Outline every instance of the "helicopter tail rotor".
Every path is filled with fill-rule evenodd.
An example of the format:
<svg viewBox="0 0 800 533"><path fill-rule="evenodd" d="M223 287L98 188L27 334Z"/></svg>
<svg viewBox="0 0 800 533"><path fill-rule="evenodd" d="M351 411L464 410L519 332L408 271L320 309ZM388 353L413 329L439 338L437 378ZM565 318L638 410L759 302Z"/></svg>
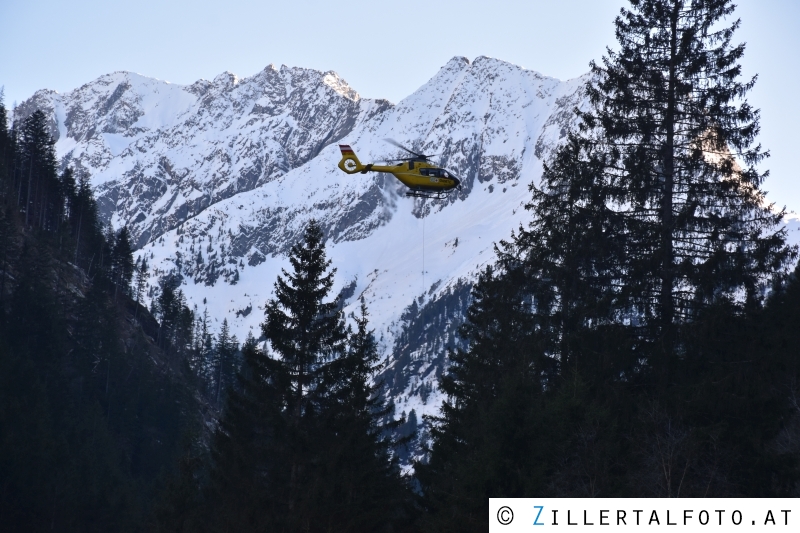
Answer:
<svg viewBox="0 0 800 533"><path fill-rule="evenodd" d="M364 165L362 165L352 148L348 145L339 145L342 157L338 165L340 169L348 174L352 174L368 170ZM373 165L369 165L370 168Z"/></svg>

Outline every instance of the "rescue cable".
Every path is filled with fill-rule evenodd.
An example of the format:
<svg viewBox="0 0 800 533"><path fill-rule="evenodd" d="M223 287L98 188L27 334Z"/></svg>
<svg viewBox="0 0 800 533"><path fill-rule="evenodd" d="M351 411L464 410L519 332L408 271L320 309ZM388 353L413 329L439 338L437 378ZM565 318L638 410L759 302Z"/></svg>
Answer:
<svg viewBox="0 0 800 533"><path fill-rule="evenodd" d="M426 214L425 207L425 202L426 198L423 197L422 206L422 243L422 273L423 291L422 293L424 302L424 296L426 288L425 283L425 218Z"/></svg>

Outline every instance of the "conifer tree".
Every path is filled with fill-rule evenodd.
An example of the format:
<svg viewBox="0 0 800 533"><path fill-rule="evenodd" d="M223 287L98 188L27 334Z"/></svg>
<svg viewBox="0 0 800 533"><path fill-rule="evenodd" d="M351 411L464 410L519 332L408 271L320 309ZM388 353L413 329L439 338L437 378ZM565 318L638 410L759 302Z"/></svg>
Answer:
<svg viewBox="0 0 800 533"><path fill-rule="evenodd" d="M321 488L321 448L316 433L321 423L320 417L327 391L323 382L325 363L344 354L346 337L343 316L336 301L325 301L333 285L335 269L329 270L330 262L326 257L322 229L313 220L306 229L302 242L293 246L289 258L293 269L291 273L284 270L275 283L275 298L269 301L266 308L266 319L262 328L271 348L280 360L286 387L282 392L284 394L287 440L293 443L286 458L288 482L282 500L287 508L310 518Z"/></svg>
<svg viewBox="0 0 800 533"><path fill-rule="evenodd" d="M668 336L673 324L689 320L703 307L722 298L744 306L761 303L763 289L794 254L784 245L785 231L779 223L784 213L772 211L759 187L766 175L754 167L766 156L754 142L759 131L759 113L744 100L756 79L741 81L740 61L745 46L730 44L740 21L725 25L724 19L731 15L735 7L730 0L656 0L633 2L634 11L626 12L616 21L621 50L606 57L602 66L593 66L600 80L588 90L596 111L584 117L588 126L598 125L610 148L617 148L621 154L613 160L621 169L607 168L609 179L619 179L630 191L610 196L609 201L630 201L633 206L626 215L633 221L628 232L628 254L639 256L631 266L654 278L625 299L636 308L653 316L652 323Z"/></svg>
<svg viewBox="0 0 800 533"><path fill-rule="evenodd" d="M551 296L537 312L566 320L557 338L565 340L571 315L577 324L626 324L628 334L649 344L659 339L661 364L668 362L674 350L681 350L676 330L710 305L727 300L740 310L758 307L773 277L782 273L796 252L785 245L785 232L780 223L783 213L768 206L760 187L766 175L755 167L766 155L754 141L759 131L759 114L744 99L756 80L740 81L744 45L731 45L738 22L724 24L735 8L729 0L632 0L630 10L623 10L615 22L619 51L610 50L600 65L592 63L594 79L586 88L592 106L580 115L582 127L554 157L545 170L542 188L533 190L533 223L506 248L509 253L528 258L539 279L552 281ZM543 254L557 252L564 245L582 265L561 257L542 259ZM562 224L569 213L580 218L580 224Z"/></svg>
<svg viewBox="0 0 800 533"><path fill-rule="evenodd" d="M4 208L0 208L0 310L4 310L4 304L6 300L6 296L7 282L9 266L15 255L17 248L14 237L14 228Z"/></svg>
<svg viewBox="0 0 800 533"><path fill-rule="evenodd" d="M127 295L130 291L130 283L132 279L134 271L134 265L129 233L126 227L122 227L116 233L110 253L110 276L111 280L115 285L115 293L120 290Z"/></svg>
<svg viewBox="0 0 800 533"><path fill-rule="evenodd" d="M159 280L160 292L153 302L156 311L155 315L160 321L158 344L178 356L178 362L184 362L192 348L192 339L194 319L192 311L188 308L184 294L179 288L181 279L173 276L169 276Z"/></svg>
<svg viewBox="0 0 800 533"><path fill-rule="evenodd" d="M49 230L54 229L62 214L62 207L54 143L47 126L47 119L42 111L38 110L22 121L18 140L15 166L16 170L17 202L25 216L26 226Z"/></svg>
<svg viewBox="0 0 800 533"><path fill-rule="evenodd" d="M207 486L202 487L201 505L180 519L185 524L197 524L185 530L216 531L260 531L281 530L275 525L282 524L282 516L286 514L285 498L280 495L288 489L288 479L286 459L294 442L287 441L286 419L283 415L283 391L287 382L282 366L269 357L254 343L247 343L243 349L243 368L237 376L239 387L230 393L225 404L225 409L212 442Z"/></svg>
<svg viewBox="0 0 800 533"><path fill-rule="evenodd" d="M70 213L73 208L73 204L78 193L78 185L75 179L75 175L74 170L70 167L66 167L62 172L60 178L60 188L63 198L63 221L68 221L70 218Z"/></svg>
<svg viewBox="0 0 800 533"><path fill-rule="evenodd" d="M12 188L12 181L9 169L9 163L13 161L14 149L8 129L7 113L4 103L3 87L0 87L0 310L4 310L6 287L6 282L8 267L14 251L13 227L6 211Z"/></svg>
<svg viewBox="0 0 800 533"><path fill-rule="evenodd" d="M11 140L12 140L8 127L8 116L4 101L4 92L3 87L0 87L0 198L2 198L4 205L8 200L11 189L9 163L12 159L14 150Z"/></svg>
<svg viewBox="0 0 800 533"><path fill-rule="evenodd" d="M507 242L503 240L497 248L499 277L517 276L522 291L528 291L531 305L526 310L535 314L542 351L557 361L561 372L567 372L583 349L578 333L588 326L602 324L607 328L616 318L613 300L618 281L624 274L619 258L625 254L624 245L614 238L620 234L624 218L606 206L604 194L596 183L604 171L608 158L589 141L576 135L570 135L567 141L545 165L541 188L531 186L532 199L526 206L533 214L533 220L528 229L521 229Z"/></svg>
<svg viewBox="0 0 800 533"><path fill-rule="evenodd" d="M450 353L451 365L440 386L447 397L432 428L433 444L429 461L415 466L417 478L422 488L428 513L425 519L425 531L485 531L488 497L519 497L540 493L543 485L543 453L547 447L541 445L548 433L548 425L541 420L542 383L553 374L554 361L547 357L539 344L536 317L529 312L530 300L520 288L525 286L523 271L509 272L500 279L490 266L481 275L473 290L473 300L460 334L470 347Z"/></svg>
<svg viewBox="0 0 800 533"><path fill-rule="evenodd" d="M206 496L209 514L205 515L212 530L245 531L384 531L388 524L401 525L409 519L404 506L409 499L389 450L390 445L377 421L385 412L370 381L377 361L374 339L368 329L365 309L357 320L358 331L348 334L338 300L325 301L332 287L334 271L326 258L322 230L313 220L306 229L302 241L290 249L291 272L284 271L275 284L275 298L268 302L262 329L272 353L260 350L252 338L243 348L244 365L238 374L239 386L230 390L226 408L212 446L212 466Z"/></svg>
<svg viewBox="0 0 800 533"><path fill-rule="evenodd" d="M214 349L214 374L215 392L214 397L216 405L219 407L226 389L233 385L233 380L236 372L235 355L239 348L235 336L231 337L227 319L224 319Z"/></svg>
<svg viewBox="0 0 800 533"><path fill-rule="evenodd" d="M327 392L322 413L328 444L323 454L327 471L319 504L320 513L332 528L341 531L373 531L381 529L381 524L401 524L409 521L411 509L408 489L400 478L397 458L393 451L397 443L392 441L391 434L405 419L383 423L387 417L391 419L393 407L386 404L380 393L382 384L371 382L382 368L374 334L369 328L367 307L362 297L358 315L352 315L356 328L348 328L348 344L345 354L325 365L323 381Z"/></svg>
<svg viewBox="0 0 800 533"><path fill-rule="evenodd" d="M289 257L293 270L292 274L283 270L275 285L275 298L268 302L263 332L273 350L280 356L286 367L292 383L292 390L287 398L287 409L296 425L305 416L312 416L325 391L318 389L324 362L341 355L344 349L346 337L342 313L335 301L324 302L333 284L335 269L327 271L331 262L326 259L322 229L313 220L306 229L303 242L294 246Z"/></svg>
<svg viewBox="0 0 800 533"><path fill-rule="evenodd" d="M210 329L210 319L207 308L204 308L202 316L198 321L195 338L197 357L197 365L195 371L206 390L210 391L213 380L213 338Z"/></svg>
<svg viewBox="0 0 800 533"><path fill-rule="evenodd" d="M138 317L140 303L141 303L149 276L148 273L148 264L145 256L140 256L134 265L135 277L133 289L133 297L136 304L134 319Z"/></svg>
<svg viewBox="0 0 800 533"><path fill-rule="evenodd" d="M75 247L73 263L85 269L88 275L93 276L97 274L100 262L99 258L102 254L106 243L99 221L97 204L87 175L83 174L79 179L74 194L67 190L68 220L71 234L75 241Z"/></svg>

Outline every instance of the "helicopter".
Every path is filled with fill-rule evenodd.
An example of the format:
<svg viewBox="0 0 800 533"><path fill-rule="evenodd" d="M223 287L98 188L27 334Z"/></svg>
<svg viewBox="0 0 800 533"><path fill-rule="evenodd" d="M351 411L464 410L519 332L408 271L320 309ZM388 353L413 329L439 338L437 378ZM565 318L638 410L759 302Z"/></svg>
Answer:
<svg viewBox="0 0 800 533"><path fill-rule="evenodd" d="M419 154L390 139L384 140L414 156L395 160L400 162L395 165L388 165L362 164L351 147L347 145L339 145L342 157L337 167L348 174L375 172L383 172L391 174L408 188L406 196L438 199L442 199L450 192L460 185L460 180L451 172L443 168L438 167L429 161L430 155Z"/></svg>

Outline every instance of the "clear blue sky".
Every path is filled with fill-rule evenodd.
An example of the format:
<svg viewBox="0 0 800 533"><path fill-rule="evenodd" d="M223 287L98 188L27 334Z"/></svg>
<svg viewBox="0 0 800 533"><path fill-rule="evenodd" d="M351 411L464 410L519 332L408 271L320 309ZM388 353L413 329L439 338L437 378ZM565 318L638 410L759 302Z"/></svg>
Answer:
<svg viewBox="0 0 800 533"><path fill-rule="evenodd" d="M127 70L185 85L201 78L209 79L226 70L248 77L271 63L336 71L363 96L400 100L428 80L448 59L459 54L472 59L480 55L496 57L564 80L586 73L590 59L600 59L607 45L614 45L612 21L626 0L405 0L352 0L345 2L298 0L279 2L243 0L0 0L0 85L5 86L5 100L8 107L43 87L65 92L110 71ZM800 211L800 178L795 157L800 105L797 88L800 84L800 3L796 0L740 0L737 14L743 21L737 40L749 43L743 65L748 75L759 73L759 81L749 100L762 110L762 143L773 155L764 165L772 174L765 187L774 201Z"/></svg>

